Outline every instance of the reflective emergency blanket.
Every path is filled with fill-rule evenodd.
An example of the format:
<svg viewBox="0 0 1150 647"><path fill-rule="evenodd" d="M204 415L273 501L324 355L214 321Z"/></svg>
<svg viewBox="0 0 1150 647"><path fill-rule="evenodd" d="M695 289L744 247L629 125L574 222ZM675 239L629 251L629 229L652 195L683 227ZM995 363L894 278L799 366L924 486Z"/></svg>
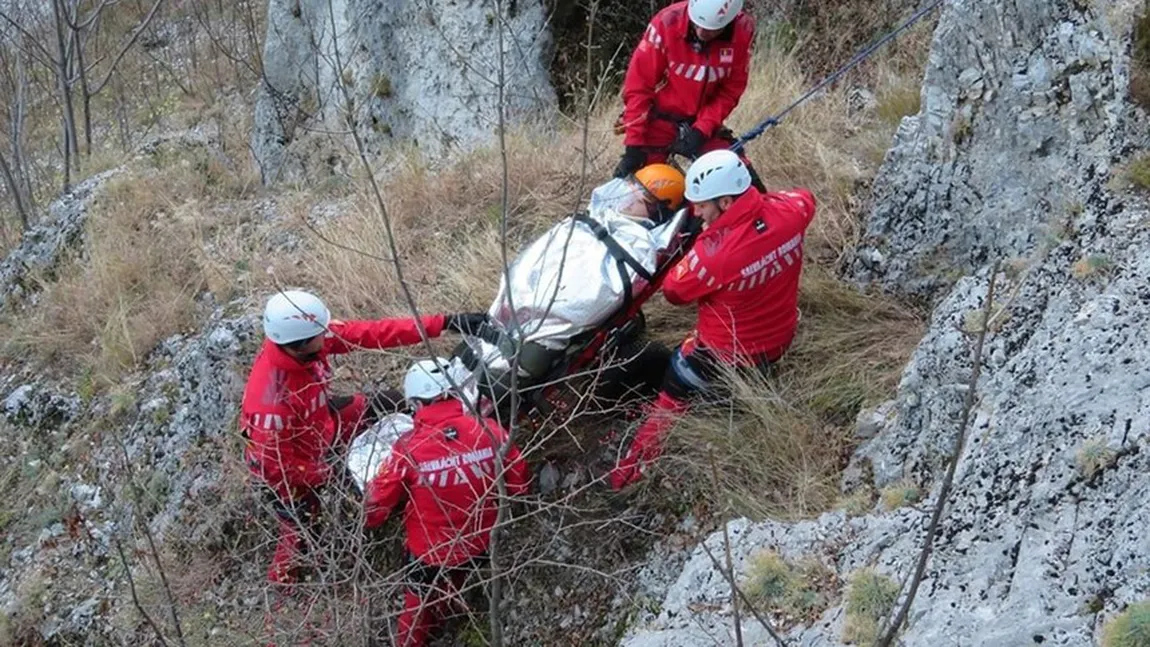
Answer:
<svg viewBox="0 0 1150 647"><path fill-rule="evenodd" d="M414 428L414 422L411 416L401 413L395 413L383 417L371 427L353 440L348 451L346 466L361 493L365 490L367 483L378 474L380 468L390 455L393 446L400 436ZM475 375L465 367L459 358L452 358L447 371L458 388L454 395L464 402L466 406L474 406L479 402L477 380Z"/></svg>
<svg viewBox="0 0 1150 647"><path fill-rule="evenodd" d="M412 417L401 413L395 413L384 417L366 431L354 439L349 449L346 462L347 468L360 491L364 492L367 484L378 472L390 455L393 446L400 436L413 428L414 424Z"/></svg>
<svg viewBox="0 0 1150 647"><path fill-rule="evenodd" d="M624 273L631 284L633 294L644 290L647 282L628 265L621 271L616 258L588 223L569 217L560 222L522 251L509 267L510 280L503 278L497 297L489 309L489 315L507 331L513 331L512 321L517 321L524 341L533 341L554 349L563 348L571 337L600 325L623 304L625 292ZM668 243L660 239L662 230L651 228L639 188L624 180L613 180L594 190L589 206L588 217L598 223L625 252L650 273L655 272L658 252Z"/></svg>

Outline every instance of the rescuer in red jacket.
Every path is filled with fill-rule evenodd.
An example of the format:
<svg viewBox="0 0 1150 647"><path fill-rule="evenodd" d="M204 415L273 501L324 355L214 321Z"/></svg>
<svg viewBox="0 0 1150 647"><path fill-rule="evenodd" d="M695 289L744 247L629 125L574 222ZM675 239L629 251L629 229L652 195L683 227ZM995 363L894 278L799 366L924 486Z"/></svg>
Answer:
<svg viewBox="0 0 1150 647"><path fill-rule="evenodd" d="M640 479L643 466L659 456L661 440L676 418L687 410L689 395L707 389L722 365L763 369L780 358L790 345L798 322L798 294L803 258L803 238L816 210L813 195L804 189L765 194L751 189L751 177L740 157L726 149L702 155L688 170L686 197L706 226L687 255L671 270L662 287L667 300L674 305L698 304L697 327L673 354L661 391L637 431L630 448L609 475L610 486L617 490Z"/></svg>
<svg viewBox="0 0 1150 647"><path fill-rule="evenodd" d="M722 124L738 104L747 86L755 27L751 16L742 11L743 0L689 0L670 5L655 15L631 57L623 87L624 110L618 127L624 134L625 151L614 172L615 177L625 177L647 164L663 162L671 152L693 158L702 153L729 147L735 140ZM761 191L766 190L748 163L754 185Z"/></svg>
<svg viewBox="0 0 1150 647"><path fill-rule="evenodd" d="M360 392L352 396L333 396L328 390L331 372L328 356L358 349L380 349L418 343L421 339L416 320L407 318L372 321L334 321L320 298L303 291L284 291L273 296L266 305L263 322L266 339L252 367L244 393L240 423L247 441L244 456L252 474L269 488L279 521L279 539L267 577L272 583L293 583L304 544L304 533L313 530L312 521L319 509L317 489L329 481L332 469L329 462L334 452L382 414L402 407L402 395L389 390L370 397ZM429 337L438 337L446 327L461 332L474 330L486 320L484 313L425 316L421 324Z"/></svg>
<svg viewBox="0 0 1150 647"><path fill-rule="evenodd" d="M509 434L492 418L476 419L452 392L447 359L418 361L408 372L404 384L404 394L415 410L413 429L399 438L379 472L366 487L366 527L380 526L400 503L405 501L404 522L410 574L399 623L397 646L422 647L451 606L450 599L459 593L468 572L478 567L488 547L497 515L497 455ZM510 445L502 461L507 495L525 494L531 477L517 447Z"/></svg>

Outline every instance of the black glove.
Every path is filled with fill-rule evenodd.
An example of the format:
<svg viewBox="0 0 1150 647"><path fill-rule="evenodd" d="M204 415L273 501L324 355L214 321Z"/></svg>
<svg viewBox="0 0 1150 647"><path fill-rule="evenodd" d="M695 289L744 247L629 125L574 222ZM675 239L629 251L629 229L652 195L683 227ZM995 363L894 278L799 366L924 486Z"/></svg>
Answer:
<svg viewBox="0 0 1150 647"><path fill-rule="evenodd" d="M488 314L480 312L478 313L468 313L450 314L445 316L445 321L444 328L452 330L462 334L474 334L478 332L481 326L488 321Z"/></svg>
<svg viewBox="0 0 1150 647"><path fill-rule="evenodd" d="M624 178L632 174L644 166L646 162L647 155L644 151L637 147L627 146L624 153L621 158L614 171L613 177L618 178Z"/></svg>
<svg viewBox="0 0 1150 647"><path fill-rule="evenodd" d="M693 159L698 156L699 150L705 142L706 138L702 132L693 127L681 127L677 137L670 147L669 152L673 154L678 154Z"/></svg>

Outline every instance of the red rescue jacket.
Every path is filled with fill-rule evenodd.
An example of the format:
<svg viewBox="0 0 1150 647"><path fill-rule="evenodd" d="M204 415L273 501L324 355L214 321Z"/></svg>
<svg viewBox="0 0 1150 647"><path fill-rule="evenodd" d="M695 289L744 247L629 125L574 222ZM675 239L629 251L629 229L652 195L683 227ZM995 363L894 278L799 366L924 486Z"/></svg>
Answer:
<svg viewBox="0 0 1150 647"><path fill-rule="evenodd" d="M289 355L272 341L266 339L251 370L243 397L240 423L248 440L245 455L250 471L283 496L299 497L301 490L323 484L330 477L326 455L337 439L336 421L327 405L331 369L328 356L358 349L379 349L412 344L421 341L414 319L385 319L376 321L331 322L323 348L316 359L303 363ZM444 316L423 317L423 325L429 336L437 338L443 330Z"/></svg>
<svg viewBox="0 0 1150 647"><path fill-rule="evenodd" d="M423 563L435 566L457 566L487 550L497 514L497 490L495 482L495 453L507 439L507 432L494 420L488 418L481 423L467 412L459 400L449 399L420 408L414 415L414 429L400 437L379 473L368 485L365 503L367 512L366 525L372 527L382 524L398 504L406 498L404 517L407 549ZM517 447L511 445L504 461L506 490L511 495L525 494L528 488L530 475Z"/></svg>
<svg viewBox="0 0 1150 647"><path fill-rule="evenodd" d="M691 250L669 274L662 287L668 302L677 305L698 302L697 338L700 343L713 351L724 362L743 365L755 364L764 356L772 362L781 357L793 339L798 317L798 293L803 257L803 237L815 213L814 196L804 188L788 191L762 194L751 189L742 195L698 237Z"/></svg>
<svg viewBox="0 0 1150 647"><path fill-rule="evenodd" d="M755 28L753 19L745 12L740 13L717 39L701 44L694 37L687 9L686 1L670 5L655 15L630 60L623 86L625 146L669 146L678 132L672 120L693 120L693 126L709 139L713 136L737 105L747 86Z"/></svg>

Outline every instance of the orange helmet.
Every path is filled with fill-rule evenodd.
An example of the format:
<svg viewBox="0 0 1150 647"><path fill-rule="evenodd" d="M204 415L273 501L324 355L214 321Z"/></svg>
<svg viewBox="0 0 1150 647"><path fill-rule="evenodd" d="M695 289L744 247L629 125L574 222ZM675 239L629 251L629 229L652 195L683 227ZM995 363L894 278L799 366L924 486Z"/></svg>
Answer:
<svg viewBox="0 0 1150 647"><path fill-rule="evenodd" d="M676 209L682 204L685 192L685 178L682 172L669 165L660 163L646 166L635 172L634 177L656 200L665 204L672 210Z"/></svg>

